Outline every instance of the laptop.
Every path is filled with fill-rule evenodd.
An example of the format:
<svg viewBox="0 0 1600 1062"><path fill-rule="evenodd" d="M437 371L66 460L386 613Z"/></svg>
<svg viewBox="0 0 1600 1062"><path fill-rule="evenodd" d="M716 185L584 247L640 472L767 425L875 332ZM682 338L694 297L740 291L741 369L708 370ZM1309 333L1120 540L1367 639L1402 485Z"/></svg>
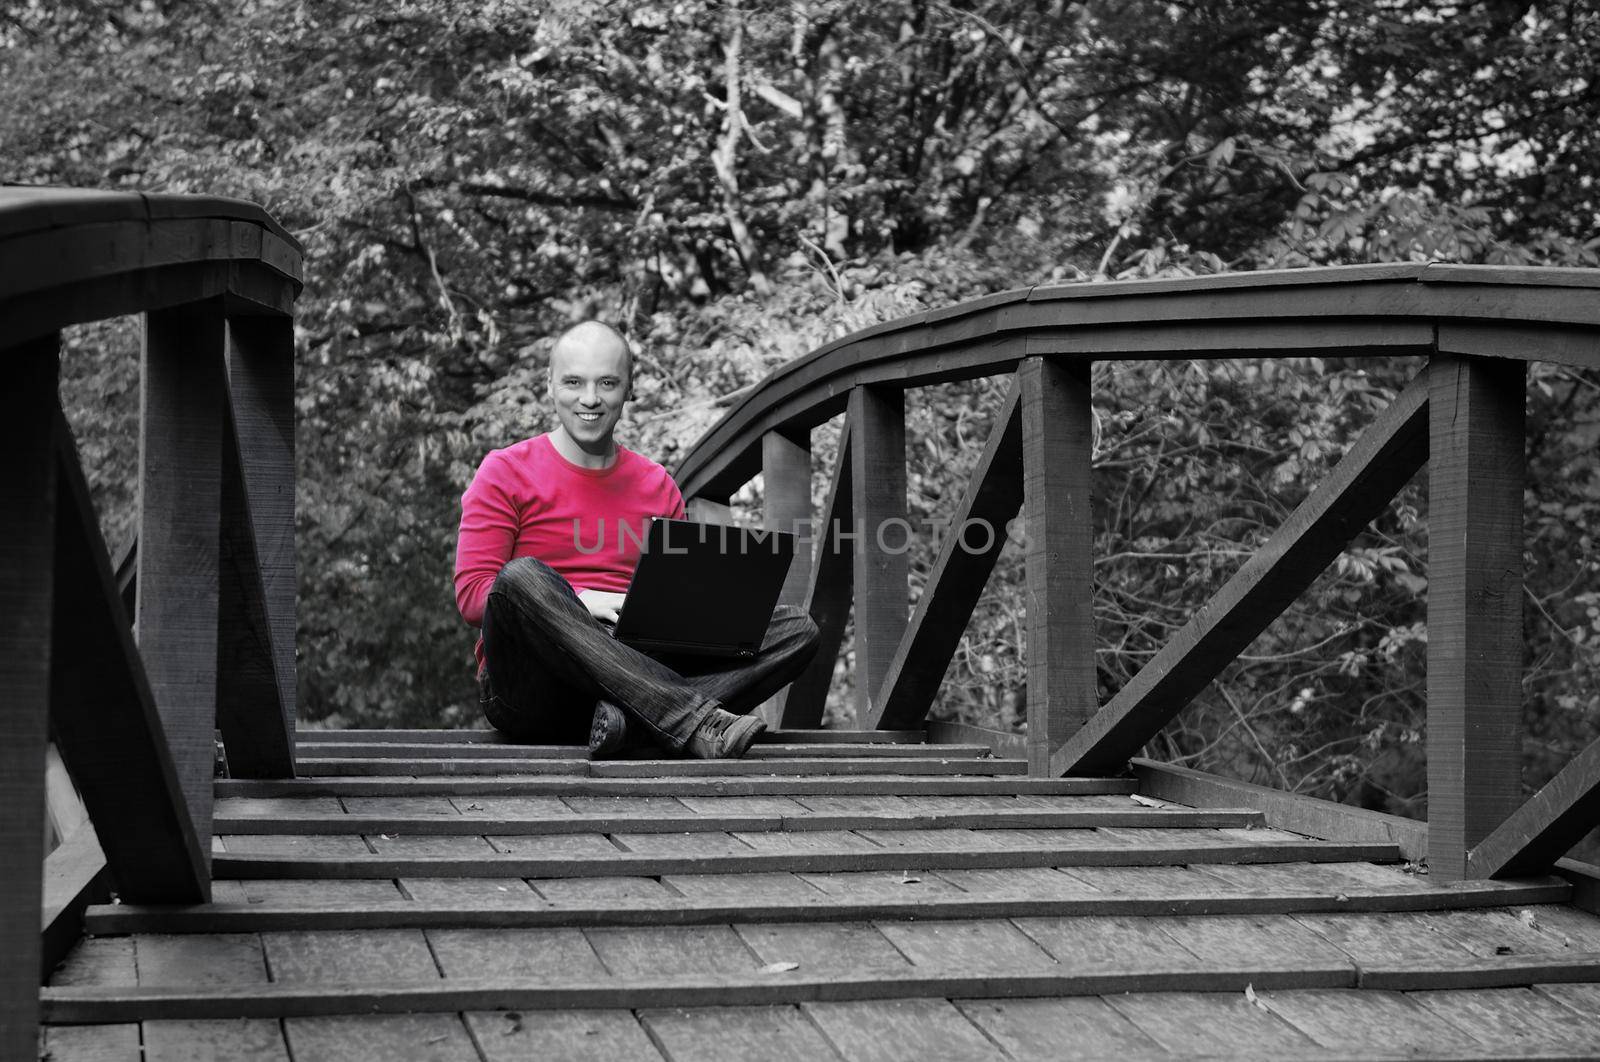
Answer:
<svg viewBox="0 0 1600 1062"><path fill-rule="evenodd" d="M640 650L733 658L752 658L760 649L797 547L794 534L655 517L651 524L614 633L617 639Z"/></svg>

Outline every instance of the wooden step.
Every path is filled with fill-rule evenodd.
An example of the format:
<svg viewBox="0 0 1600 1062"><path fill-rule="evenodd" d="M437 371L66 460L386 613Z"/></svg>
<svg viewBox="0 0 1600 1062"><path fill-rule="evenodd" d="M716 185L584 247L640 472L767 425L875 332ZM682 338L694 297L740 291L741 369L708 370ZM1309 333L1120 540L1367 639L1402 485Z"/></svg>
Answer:
<svg viewBox="0 0 1600 1062"><path fill-rule="evenodd" d="M1314 841L1270 830L1110 828L1051 830L884 830L728 833L723 832L419 837L384 835L233 835L218 837L212 872L217 879L280 877L309 878L658 876L663 874L884 871L914 866L942 869L1061 866L1121 866L1346 861L1395 862L1400 856L1394 844Z"/></svg>
<svg viewBox="0 0 1600 1062"><path fill-rule="evenodd" d="M903 1059L959 1058L967 1062L1037 1061L1076 1057L1136 1062L1171 1062L1175 1058L1254 1062L1436 1059L1557 1062L1593 1058L1592 1007L1567 984L1472 994L1473 1012L1463 1014L1463 993L1317 989L1265 990L1250 1004L1237 992L1152 993L1002 1000L922 998L741 1006L546 1011L532 1021L520 1011L355 1015L276 1019L223 1019L45 1027L42 1056L60 1062L138 1059L143 1044L148 1062L205 1058L282 1062L298 1059L397 1059L415 1056L417 1045L427 1045L430 1058L449 1059L488 1059L550 1059L565 1062L666 1062L691 1058L742 1060L754 1057L882 1062L887 1045Z"/></svg>
<svg viewBox="0 0 1600 1062"><path fill-rule="evenodd" d="M321 741L301 744L296 750L299 763L330 758L361 759L424 759L589 760L588 749L580 746L522 745L506 743L464 743L371 741ZM781 759L834 759L847 757L946 759L990 758L992 754L987 745L943 744L935 746L873 742L787 743L768 742L754 745L742 757L743 761Z"/></svg>
<svg viewBox="0 0 1600 1062"><path fill-rule="evenodd" d="M976 776L1022 775L1027 771L1026 761L966 756L930 758L831 755L793 758L754 758L722 760L614 760L450 757L434 758L413 757L405 758L314 756L301 759L296 766L297 776L308 778L370 776L559 775L601 778L645 778L774 776L783 775L815 776L892 775L921 776L971 775Z"/></svg>
<svg viewBox="0 0 1600 1062"><path fill-rule="evenodd" d="M187 907L110 904L89 907L84 928L92 935L431 928L507 928L746 924L805 921L849 922L906 919L988 919L1051 916L1144 917L1167 915L1248 915L1433 911L1562 903L1570 897L1570 884L1555 877L1518 882L1479 882L1448 888L1429 885L1426 879L1363 864L1283 864L1274 882L1247 889L1211 872L1214 868L1023 868L939 872L923 868L898 872L824 875L668 875L661 878L604 878L598 887L568 880L478 879L464 889L462 880L402 879L397 882L218 882L214 903ZM329 894L328 884L382 885L342 900Z"/></svg>
<svg viewBox="0 0 1600 1062"><path fill-rule="evenodd" d="M317 730L301 729L296 731L296 741L300 746L322 742L378 742L459 744L464 743L495 744L517 744L502 733L494 730L384 729ZM799 744L860 743L885 744L924 744L927 734L919 730L778 729L768 731L757 737L757 743Z"/></svg>
<svg viewBox="0 0 1600 1062"><path fill-rule="evenodd" d="M839 811L811 809L791 797L730 797L688 798L695 806L671 799L595 798L593 802L574 801L583 812L554 797L471 800L467 798L351 798L342 801L324 799L253 801L231 798L217 802L212 825L217 834L387 834L411 836L568 834L575 833L899 829L1042 829L1128 827L1244 828L1261 824L1261 814L1249 809L1150 808L1126 800L1116 807L1097 806L1048 808L1021 804L1016 798L1001 798L1013 807L960 807L960 797L944 798L958 803L952 810L927 809L893 798L877 798L865 806ZM587 810L606 800L624 801L633 806L591 813ZM1066 805L1079 798L1059 798Z"/></svg>
<svg viewBox="0 0 1600 1062"><path fill-rule="evenodd" d="M51 985L41 995L47 1021L117 1021L421 1011L782 1004L827 999L1064 997L1126 992L1259 991L1320 987L1400 991L1497 988L1600 980L1600 955L1525 926L1513 910L1383 915L1393 931L1381 954L1328 922L1368 919L1364 914L1125 917L1053 916L936 920L630 927L303 931L131 938L130 950L102 949L99 970L65 970L74 985ZM1457 913L1500 926L1513 951L1486 955L1448 930Z"/></svg>
<svg viewBox="0 0 1600 1062"><path fill-rule="evenodd" d="M1132 778L1067 778L954 776L936 777L886 773L877 775L821 776L803 774L774 776L637 778L569 776L541 777L508 775L423 778L344 777L270 780L220 779L213 788L218 799L230 797L482 795L627 796L739 796L778 795L811 796L1042 795L1132 795L1138 786Z"/></svg>

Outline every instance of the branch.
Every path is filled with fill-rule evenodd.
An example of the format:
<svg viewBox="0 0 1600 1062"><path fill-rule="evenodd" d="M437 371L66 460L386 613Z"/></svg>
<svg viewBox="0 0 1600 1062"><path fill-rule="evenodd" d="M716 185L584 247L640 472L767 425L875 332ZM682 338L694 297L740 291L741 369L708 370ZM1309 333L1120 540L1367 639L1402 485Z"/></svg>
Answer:
<svg viewBox="0 0 1600 1062"><path fill-rule="evenodd" d="M728 7L729 35L725 48L725 108L722 138L717 150L712 155L713 166L722 189L724 214L738 252L744 263L752 286L761 297L771 295L772 286L760 264L759 249L743 216L736 167L738 143L745 123L741 103L741 61L743 41L743 16L736 0L730 0Z"/></svg>

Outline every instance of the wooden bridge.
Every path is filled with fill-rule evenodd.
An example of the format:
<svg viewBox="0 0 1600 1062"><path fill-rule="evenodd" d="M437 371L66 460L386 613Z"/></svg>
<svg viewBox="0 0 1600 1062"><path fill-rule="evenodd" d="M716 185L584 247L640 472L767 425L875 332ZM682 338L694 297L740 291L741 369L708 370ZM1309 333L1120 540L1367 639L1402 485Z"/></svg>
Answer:
<svg viewBox="0 0 1600 1062"><path fill-rule="evenodd" d="M786 692L778 729L741 761L589 761L583 749L505 745L488 732L296 732L294 721L292 311L302 265L295 241L255 206L228 200L4 188L0 194L0 344L11 384L0 396L0 821L6 840L0 1057L57 1059L980 1059L1234 1057L1587 1058L1600 1051L1600 871L1561 857L1596 821L1600 746L1591 747L1526 802L1519 787L1524 363L1533 359L1600 367L1600 274L1407 265L1018 290L867 330L782 368L730 412L676 471L685 494L712 511L759 471L773 526L808 517L877 526L905 515L904 391L928 383L1010 372L1015 382L953 523L1027 515L1028 732L1025 737L924 721L944 670L998 554L945 545L913 610L904 558L859 539L817 550L785 592L809 605L825 635L817 663ZM1093 668L1089 363L1103 359L1355 354L1425 355L1426 366L1280 530L1109 704L1097 704ZM1430 468L1428 823L1396 819L1138 759L1141 747L1293 600L1425 462ZM115 564L105 548L55 389L61 328L125 313L143 313L139 548ZM854 616L859 732L817 727L847 617ZM825 513L810 512L810 430L843 410L848 424ZM213 777L215 731L222 731L231 776Z"/></svg>

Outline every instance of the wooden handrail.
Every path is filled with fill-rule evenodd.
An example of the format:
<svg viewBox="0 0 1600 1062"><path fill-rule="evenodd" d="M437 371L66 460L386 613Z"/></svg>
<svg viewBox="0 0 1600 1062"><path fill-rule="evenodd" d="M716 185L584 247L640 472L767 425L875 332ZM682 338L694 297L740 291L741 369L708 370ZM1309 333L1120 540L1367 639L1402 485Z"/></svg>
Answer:
<svg viewBox="0 0 1600 1062"><path fill-rule="evenodd" d="M265 777L293 775L294 639L292 308L301 287L302 250L259 206L231 199L0 186L0 359L9 377L0 409L7 454L0 477L0 826L8 859L0 872L0 949L10 960L0 982L0 1057L30 1057L36 1051L45 733L53 729L63 762L80 790L112 883L124 899L168 903L208 899L214 733L221 724L236 770ZM60 331L71 324L142 314L139 546L121 582L113 571L57 394ZM51 934L82 904L57 896ZM72 878L87 885L102 876L86 864ZM131 617L122 589L136 584Z"/></svg>
<svg viewBox="0 0 1600 1062"><path fill-rule="evenodd" d="M674 472L685 495L725 499L760 471L761 438L776 429L798 437L843 412L852 387L873 384L905 388L1011 372L1028 355L1081 361L1357 355L1429 355L1437 351L1594 367L1600 364L1593 333L1600 324L1600 270L1398 264L1241 273L1199 278L1042 286L1006 292L878 325L834 341L775 370L700 438Z"/></svg>
<svg viewBox="0 0 1600 1062"><path fill-rule="evenodd" d="M1013 372L1013 393L959 508L1002 524L1021 507L1027 515L1028 755L1035 773L1102 773L1120 769L1318 576L1426 461L1433 463L1429 667L1430 863L1441 878L1543 867L1578 839L1600 797L1600 744L1583 755L1516 816L1520 714L1522 422L1524 363L1537 360L1600 369L1600 271L1400 264L1020 289L882 324L836 341L782 367L753 389L696 443L674 474L687 497L724 502L758 471L789 512L810 476L809 462L774 463L774 437L803 452L811 430L844 411L850 457L838 471L824 526L843 516L856 533L849 563L821 536L809 597L823 633L820 657L790 692L784 726L816 725L854 594L859 718L867 725L902 728L919 723L993 563L992 556L955 558L947 539L911 618L904 572L886 562L871 523L904 515L904 469L885 457L903 450L903 391L929 384ZM1089 366L1096 360L1327 356L1410 355L1429 359L1423 371L1277 532L1108 705L1095 704L1090 587Z"/></svg>

